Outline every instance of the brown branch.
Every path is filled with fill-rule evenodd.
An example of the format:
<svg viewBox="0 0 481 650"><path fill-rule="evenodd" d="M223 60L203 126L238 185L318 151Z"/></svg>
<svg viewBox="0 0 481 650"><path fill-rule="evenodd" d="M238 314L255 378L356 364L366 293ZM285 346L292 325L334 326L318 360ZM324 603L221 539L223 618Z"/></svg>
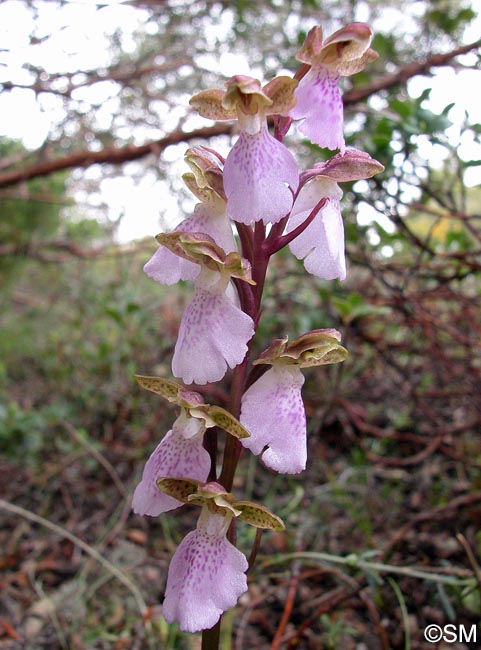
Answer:
<svg viewBox="0 0 481 650"><path fill-rule="evenodd" d="M18 245L10 243L0 244L0 257L23 257L47 263L64 263L73 258L86 259L96 258L101 256L108 257L116 257L126 255L133 255L145 248L147 250L152 248L151 243L142 241L130 244L122 245L116 245L111 243L97 247L91 248L83 248L74 242L67 240L54 240L36 243L31 243L24 245Z"/></svg>
<svg viewBox="0 0 481 650"><path fill-rule="evenodd" d="M298 566L296 566L291 577L287 593L284 609L281 620L278 626L276 633L272 642L270 650L279 650L283 635L290 618L292 611L297 590L299 581L299 577Z"/></svg>
<svg viewBox="0 0 481 650"><path fill-rule="evenodd" d="M221 122L210 127L206 127L189 132L177 131L157 140L140 145L131 145L124 147L111 147L98 151L81 151L71 154L66 157L34 164L22 169L0 173L0 188L11 186L23 181L38 177L46 176L59 171L82 167L88 167L94 164L112 164L117 165L142 158L151 153L158 155L169 145L198 138L206 138L230 133L232 128L230 123ZM407 65L399 69L397 73L383 76L363 88L355 88L345 93L343 99L345 106L350 106L364 100L376 92L405 84L407 80L417 75L426 73L432 68L446 65L455 57L469 52L481 46L481 40L477 42L463 46L444 54L433 55L423 62Z"/></svg>
<svg viewBox="0 0 481 650"><path fill-rule="evenodd" d="M412 63L402 67L394 74L383 75L364 87L352 89L344 94L343 99L345 106L352 105L364 100L376 93L382 90L387 90L394 87L405 84L410 79L415 76L424 74L434 67L441 67L447 65L456 57L470 52L481 47L481 39L476 42L462 46L444 54L433 54L424 61Z"/></svg>
<svg viewBox="0 0 481 650"><path fill-rule="evenodd" d="M30 65L26 68L38 77L34 83L28 84L15 83L10 81L0 82L0 91L11 91L18 88L24 90L31 90L37 95L41 93L57 95L69 99L73 91L102 82L128 83L146 76L163 74L171 70L177 69L183 65L195 66L190 57L181 57L162 64L153 64L142 67L137 64L118 64L106 69L101 73L97 71L82 71L60 74L51 74L46 82L38 76L45 71ZM68 80L67 86L63 89L53 87L51 84L59 79ZM84 75L86 79L78 83L73 83L71 79L77 75Z"/></svg>
<svg viewBox="0 0 481 650"><path fill-rule="evenodd" d="M188 142L197 138L203 139L230 133L232 128L230 123L221 122L209 127L204 127L190 132L176 131L158 140L141 145L129 145L125 147L111 147L98 151L89 151L85 150L73 153L63 158L33 164L22 169L14 170L0 174L0 188L12 186L20 182L35 178L49 175L55 172L82 167L88 167L95 164L110 164L117 165L136 160L150 154L158 155L168 146L182 142Z"/></svg>
<svg viewBox="0 0 481 650"><path fill-rule="evenodd" d="M461 508L477 506L481 501L481 492L477 491L456 498L446 504L439 505L429 510L420 512L397 531L385 547L382 552L381 560L385 562L391 555L395 548L404 538L407 533L413 528L422 523L429 522L440 518L451 517L453 513L457 513Z"/></svg>

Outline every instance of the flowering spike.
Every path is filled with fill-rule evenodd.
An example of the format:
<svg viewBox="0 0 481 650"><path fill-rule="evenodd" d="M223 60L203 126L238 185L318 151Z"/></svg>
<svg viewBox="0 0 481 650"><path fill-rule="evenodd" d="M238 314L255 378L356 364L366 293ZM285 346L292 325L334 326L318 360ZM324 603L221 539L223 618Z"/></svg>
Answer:
<svg viewBox="0 0 481 650"><path fill-rule="evenodd" d="M179 417L148 460L132 501L137 514L155 515L188 503L202 508L196 529L186 536L175 553L169 569L163 612L167 622L177 621L184 631L210 630L246 589L247 558L225 538L232 521L241 520L256 527L279 531L286 529L282 520L265 506L236 498L228 491L234 483L240 445L261 456L265 465L275 471L295 474L305 469L307 458L306 414L301 394L304 368L342 362L349 354L341 344L341 335L336 329L316 329L290 341L287 336L275 340L254 362L250 357L250 344L262 312L262 295L270 256L288 244L293 254L304 262L305 270L327 280L346 278L343 223L340 210L341 190L337 183L369 178L384 167L364 152L345 148L343 129L343 103L338 84L340 76L355 74L378 56L370 47L372 34L369 26L354 22L324 39L320 26L312 29L296 56L301 63L294 77L280 76L263 86L259 80L240 74L229 79L224 90L206 90L193 96L189 104L207 119L237 120L239 137L225 159L214 150L199 146L189 148L184 157L189 169L182 179L199 201L192 214L171 233L157 235L160 248L145 266L145 272L156 281L171 284L179 280L194 280L194 295L183 315L172 361L172 373L186 384L204 384L221 380L229 368L234 369L229 402L240 420L222 407L204 403L202 396L179 383L167 379L138 375L139 384L181 408ZM341 152L299 174L296 159L282 143L293 119L300 120L300 129L312 142ZM227 432L220 483L207 481L217 464L217 427ZM217 645L215 630L202 636L202 646ZM268 116L274 116L274 138L268 130ZM249 365L271 365L246 374ZM241 253L238 248L231 219L235 222ZM256 555L259 539L258 534L250 558ZM210 427L209 438L204 449L203 435Z"/></svg>

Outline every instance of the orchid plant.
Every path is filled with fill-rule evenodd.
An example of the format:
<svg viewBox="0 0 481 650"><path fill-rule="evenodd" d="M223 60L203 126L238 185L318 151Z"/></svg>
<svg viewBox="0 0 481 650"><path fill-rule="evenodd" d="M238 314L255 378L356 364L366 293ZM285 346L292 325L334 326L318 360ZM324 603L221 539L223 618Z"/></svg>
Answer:
<svg viewBox="0 0 481 650"><path fill-rule="evenodd" d="M133 512L154 517L188 503L201 507L197 528L184 538L171 560L162 612L165 618L187 632L203 631L202 646L205 650L218 648L221 617L246 590L249 564L243 552L235 547L236 525L242 521L259 529L284 530L284 522L262 504L237 498L231 492L240 454L246 449L259 456L269 470L289 475L304 471L307 461L306 416L301 393L305 368L344 361L348 353L341 343L341 334L333 329L320 329L275 340L256 360L251 358L252 345L261 316L263 291L270 257L286 246L303 263L307 272L325 280L346 278L340 183L368 178L384 168L366 153L345 147L343 131L343 105L338 83L339 77L360 71L378 56L370 47L371 31L366 24L352 23L324 40L320 26L311 30L296 57L302 63L293 77L279 76L263 86L258 80L242 75L232 77L223 89L204 90L191 98L191 106L205 119L237 121L238 138L226 159L214 150L199 145L188 149L185 159L190 170L182 179L199 201L192 214L172 232L156 235L160 246L143 270L155 281L170 285L182 280L193 283L193 297L182 318L172 362L172 374L179 380L137 375L140 385L168 400L179 409L178 417L145 464L142 478L133 495ZM294 120L299 122L299 130L312 142L339 153L301 173L294 154L282 143ZM230 398L227 408L206 403L195 387L222 380L230 372ZM217 436L226 435L222 463L218 457ZM253 563L260 539L259 533L249 563Z"/></svg>

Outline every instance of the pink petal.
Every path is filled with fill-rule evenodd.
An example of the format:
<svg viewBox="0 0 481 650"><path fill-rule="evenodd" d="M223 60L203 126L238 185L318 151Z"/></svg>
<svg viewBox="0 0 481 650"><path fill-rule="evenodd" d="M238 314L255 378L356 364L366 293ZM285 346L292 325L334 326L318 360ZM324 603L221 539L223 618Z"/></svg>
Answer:
<svg viewBox="0 0 481 650"><path fill-rule="evenodd" d="M225 210L225 202L220 200L203 203L198 203L195 207L193 215L182 222L176 227L175 231L195 232L204 233L212 237L217 244L227 252L238 251L231 224ZM200 269L199 265L184 259L176 255L161 245L144 267L144 272L155 281L168 285L174 284L181 280L193 280L198 276Z"/></svg>
<svg viewBox="0 0 481 650"><path fill-rule="evenodd" d="M227 198L227 212L234 219L245 224L261 220L267 223L276 223L288 213L292 206L292 192L298 188L298 166L294 157L285 146L270 135L265 126L259 132L253 135L243 132L227 157L224 168L224 187Z"/></svg>
<svg viewBox="0 0 481 650"><path fill-rule="evenodd" d="M233 232L231 222L228 217L226 211L226 205L224 201L215 201L217 202L198 203L195 208L193 216L183 222L183 227L178 227L178 230L183 230L189 232L194 232L205 233L214 239L215 243L221 247L227 253L237 251L237 246Z"/></svg>
<svg viewBox="0 0 481 650"><path fill-rule="evenodd" d="M248 567L246 557L225 538L225 532L218 532L214 529L224 528L224 517L217 515L210 515L210 523L205 527L200 521L197 529L189 533L179 545L172 559L169 570L165 597L162 610L165 618L169 623L177 621L181 630L192 632L208 629L217 623L221 614L234 606L239 598L247 589L246 571ZM215 517L220 522L212 522Z"/></svg>
<svg viewBox="0 0 481 650"><path fill-rule="evenodd" d="M185 310L182 320L172 362L173 375L182 378L185 383L203 384L220 380L225 374L228 367L233 368L243 361L247 350L247 344L254 334L253 320L231 301L224 292L206 290L197 285L192 301Z"/></svg>
<svg viewBox="0 0 481 650"><path fill-rule="evenodd" d="M249 430L251 436L241 441L243 445L257 455L268 445L268 449L262 455L263 462L270 468L283 473L298 473L305 469L307 456L306 441L306 416L301 394L301 388L305 379L297 366L274 365L251 386L242 397L241 423Z"/></svg>
<svg viewBox="0 0 481 650"><path fill-rule="evenodd" d="M162 284L169 285L175 284L180 280L194 280L199 273L199 266L176 255L163 246L160 246L149 261L145 264L143 270L150 278Z"/></svg>
<svg viewBox="0 0 481 650"><path fill-rule="evenodd" d="M167 477L180 478L190 478L206 482L210 468L210 458L208 452L202 447L202 435L186 438L177 430L174 424L173 430L169 431L148 459L144 468L142 479L135 489L132 501L132 507L135 513L141 515L157 516L162 513L180 507L182 503L159 490L156 485L156 480ZM199 426L198 420L190 419Z"/></svg>
<svg viewBox="0 0 481 650"><path fill-rule="evenodd" d="M340 149L343 154L345 150L345 144L343 132L343 104L341 94L338 85L339 73L330 73L328 68L324 66L312 68L301 80L295 92L297 103L290 112L290 117L295 120L303 119L299 129L311 142L330 149Z"/></svg>

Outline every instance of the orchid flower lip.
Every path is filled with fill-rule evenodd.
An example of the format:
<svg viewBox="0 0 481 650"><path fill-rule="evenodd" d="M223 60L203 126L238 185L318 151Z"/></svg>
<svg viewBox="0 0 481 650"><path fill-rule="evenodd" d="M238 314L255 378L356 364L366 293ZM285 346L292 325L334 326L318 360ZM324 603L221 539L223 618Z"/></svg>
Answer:
<svg viewBox="0 0 481 650"><path fill-rule="evenodd" d="M245 573L248 568L246 557L225 538L232 517L209 513L208 508L203 508L196 529L187 534L176 550L170 564L162 613L169 624L177 620L182 631L194 632L211 628L216 624L223 612L234 606L239 598L247 589L247 581Z"/></svg>

